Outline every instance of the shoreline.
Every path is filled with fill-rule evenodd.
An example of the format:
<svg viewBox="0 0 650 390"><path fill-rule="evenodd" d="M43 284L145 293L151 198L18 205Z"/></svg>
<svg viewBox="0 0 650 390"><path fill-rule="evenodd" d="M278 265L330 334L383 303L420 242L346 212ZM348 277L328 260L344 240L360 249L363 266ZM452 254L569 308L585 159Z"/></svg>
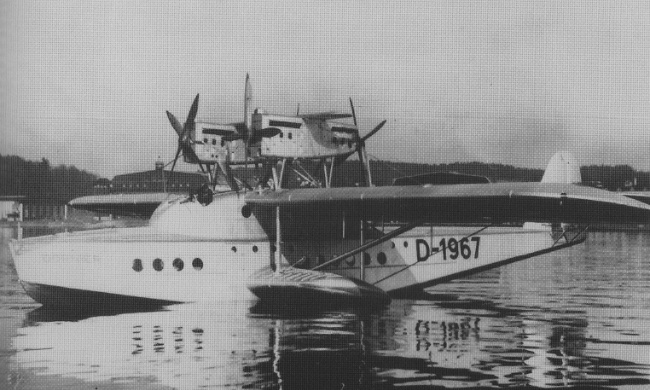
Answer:
<svg viewBox="0 0 650 390"><path fill-rule="evenodd" d="M147 221L141 220L122 220L100 221L58 220L50 220L45 219L41 220L15 221L0 221L0 228L46 228L51 229L64 228L90 229L113 228L118 228L140 226L144 225Z"/></svg>

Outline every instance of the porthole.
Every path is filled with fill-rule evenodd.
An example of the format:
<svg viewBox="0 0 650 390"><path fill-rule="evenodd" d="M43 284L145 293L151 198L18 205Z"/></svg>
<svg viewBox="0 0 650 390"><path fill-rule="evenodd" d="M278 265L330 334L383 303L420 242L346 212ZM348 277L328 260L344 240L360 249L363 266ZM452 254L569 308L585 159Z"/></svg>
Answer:
<svg viewBox="0 0 650 390"><path fill-rule="evenodd" d="M408 247L408 243L409 242L405 241L404 240L403 245L406 249Z"/></svg>
<svg viewBox="0 0 650 390"><path fill-rule="evenodd" d="M370 254L366 253L363 253L364 265L366 266L370 265L371 261L371 257Z"/></svg>
<svg viewBox="0 0 650 390"><path fill-rule="evenodd" d="M345 260L346 264L351 267L354 266L355 262L355 256L353 256Z"/></svg>
<svg viewBox="0 0 650 390"><path fill-rule="evenodd" d="M234 246L231 248L232 252L236 253L237 252L237 248Z"/></svg>
<svg viewBox="0 0 650 390"><path fill-rule="evenodd" d="M141 259L134 259L132 268L133 268L134 271L139 272L143 270L143 267Z"/></svg>
<svg viewBox="0 0 650 390"><path fill-rule="evenodd" d="M183 270L184 266L183 260L179 258L175 258L172 264L174 268L178 271L179 271Z"/></svg>
<svg viewBox="0 0 650 390"><path fill-rule="evenodd" d="M292 134L290 131L288 134L288 139L292 139Z"/></svg>
<svg viewBox="0 0 650 390"><path fill-rule="evenodd" d="M381 265L385 265L387 261L387 258L384 252L379 252L377 255L377 262Z"/></svg>
<svg viewBox="0 0 650 390"><path fill-rule="evenodd" d="M251 216L252 212L251 207L248 205L244 205L241 210L242 216L246 218L248 218Z"/></svg>
<svg viewBox="0 0 650 390"><path fill-rule="evenodd" d="M216 139L212 139L212 145L216 145Z"/></svg>
<svg viewBox="0 0 650 390"><path fill-rule="evenodd" d="M282 132L281 131L279 135L281 139L282 137L283 139L283 135L284 136Z"/></svg>
<svg viewBox="0 0 650 390"><path fill-rule="evenodd" d="M391 247L393 250L396 246L395 243L391 241Z"/></svg>
<svg viewBox="0 0 650 390"><path fill-rule="evenodd" d="M273 244L271 244L270 249L272 253L275 253L276 251L276 246Z"/></svg>
<svg viewBox="0 0 650 390"><path fill-rule="evenodd" d="M195 270L201 270L203 267L203 262L200 258L196 258L192 261L192 265Z"/></svg>
<svg viewBox="0 0 650 390"><path fill-rule="evenodd" d="M160 258L156 258L153 262L153 269L157 271L162 271L163 267L164 269L164 264L162 260Z"/></svg>
<svg viewBox="0 0 650 390"><path fill-rule="evenodd" d="M253 252L256 253L258 252L258 248L255 244L252 248Z"/></svg>

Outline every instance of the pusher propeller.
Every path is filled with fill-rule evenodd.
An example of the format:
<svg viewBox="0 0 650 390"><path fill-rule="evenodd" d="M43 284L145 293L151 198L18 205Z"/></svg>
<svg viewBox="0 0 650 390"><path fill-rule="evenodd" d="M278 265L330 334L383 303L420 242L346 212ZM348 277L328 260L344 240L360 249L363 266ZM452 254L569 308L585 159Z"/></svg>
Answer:
<svg viewBox="0 0 650 390"><path fill-rule="evenodd" d="M372 186L372 182L369 162L367 156L365 144L366 141L380 130L384 126L387 121L383 119L374 129L364 136L360 137L357 131L356 149L361 163L364 167L366 172L366 179L368 186ZM359 129L355 110L353 102L351 98L349 98L350 105L354 124ZM346 160L348 156L346 156L341 160L336 163L341 163Z"/></svg>

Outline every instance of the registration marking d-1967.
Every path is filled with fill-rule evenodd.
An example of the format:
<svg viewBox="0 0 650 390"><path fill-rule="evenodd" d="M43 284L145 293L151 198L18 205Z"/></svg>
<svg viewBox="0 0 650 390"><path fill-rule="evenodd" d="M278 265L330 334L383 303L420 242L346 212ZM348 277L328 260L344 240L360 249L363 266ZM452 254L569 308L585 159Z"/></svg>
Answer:
<svg viewBox="0 0 650 390"><path fill-rule="evenodd" d="M433 247L424 239L416 239L416 254L418 262L425 261L430 257L442 251L442 259L445 260L449 259L454 260L459 258L468 259L472 258L477 259L479 258L480 243L481 237L476 236L471 238L465 237L459 240L455 238L442 238L439 242L439 246Z"/></svg>

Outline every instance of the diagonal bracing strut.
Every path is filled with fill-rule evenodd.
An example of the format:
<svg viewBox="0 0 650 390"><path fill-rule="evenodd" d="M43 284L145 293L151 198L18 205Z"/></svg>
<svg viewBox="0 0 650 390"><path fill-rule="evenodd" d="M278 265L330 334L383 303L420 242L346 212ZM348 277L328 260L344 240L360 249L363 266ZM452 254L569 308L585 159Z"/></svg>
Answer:
<svg viewBox="0 0 650 390"><path fill-rule="evenodd" d="M373 247L391 239L397 236L415 228L422 224L421 220L417 222L411 223L386 234L376 239L358 247L348 252L334 258L324 263L312 268L312 270L317 270L348 257L355 255L369 248Z"/></svg>

